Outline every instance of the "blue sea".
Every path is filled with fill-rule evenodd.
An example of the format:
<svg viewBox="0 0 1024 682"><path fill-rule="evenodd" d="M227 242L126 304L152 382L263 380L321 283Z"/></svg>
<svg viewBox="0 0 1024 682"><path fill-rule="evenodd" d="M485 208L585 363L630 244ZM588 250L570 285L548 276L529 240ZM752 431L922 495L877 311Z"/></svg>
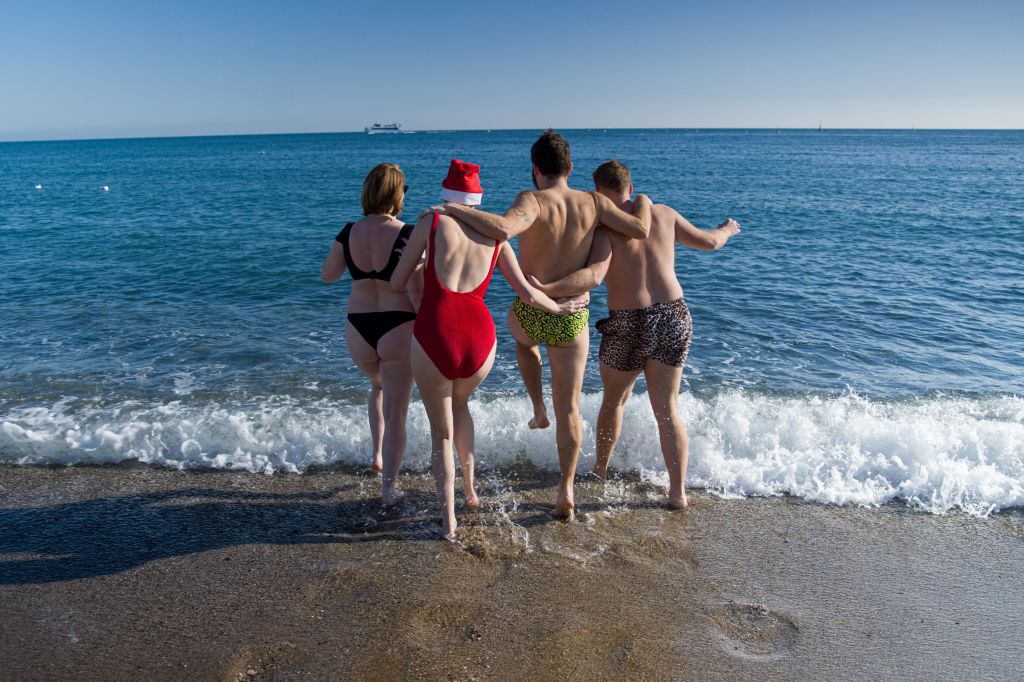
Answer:
<svg viewBox="0 0 1024 682"><path fill-rule="evenodd" d="M570 184L588 190L592 168L612 157L632 167L635 187L707 229L732 216L744 230L720 252L700 253L678 247L677 270L696 324L680 405L692 445L687 484L727 496L787 494L825 503L875 505L896 501L937 514L958 509L978 516L1024 504L1024 131L569 130L575 169ZM451 157L481 164L485 209L501 212L530 181L529 147L539 131L473 131L394 135L336 134L0 143L0 462L18 465L141 462L167 467L299 472L333 462L368 463L367 384L345 353L343 318L350 280L327 286L319 280L320 265L341 225L360 216L359 193L365 172L382 160L401 164L409 185L406 220L435 201ZM541 467L557 468L553 433L525 429L529 411L503 321L512 290L497 276L486 298L499 324L498 361L473 402L480 464L495 466L526 458ZM641 380L627 409L623 438L612 464L658 482L665 478L655 427ZM593 459L593 430L600 393L595 332L583 401L585 427L582 471ZM429 462L427 422L420 404L413 402L406 466L422 470ZM592 322L604 316L605 296L593 294Z"/></svg>

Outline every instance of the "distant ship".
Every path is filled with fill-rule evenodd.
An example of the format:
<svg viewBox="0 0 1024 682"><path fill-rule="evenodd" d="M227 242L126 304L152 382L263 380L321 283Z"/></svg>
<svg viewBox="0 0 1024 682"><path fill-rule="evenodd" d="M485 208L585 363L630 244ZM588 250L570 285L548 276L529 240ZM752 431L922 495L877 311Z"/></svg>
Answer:
<svg viewBox="0 0 1024 682"><path fill-rule="evenodd" d="M401 133L406 132L401 129L401 125L397 123L380 124L379 122L365 128L365 133L370 134L397 133Z"/></svg>

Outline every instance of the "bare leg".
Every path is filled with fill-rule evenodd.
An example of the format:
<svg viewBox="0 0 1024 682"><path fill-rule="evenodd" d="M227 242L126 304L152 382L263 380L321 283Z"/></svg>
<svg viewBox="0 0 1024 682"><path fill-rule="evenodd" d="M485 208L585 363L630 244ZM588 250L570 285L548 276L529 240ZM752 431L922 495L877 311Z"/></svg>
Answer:
<svg viewBox="0 0 1024 682"><path fill-rule="evenodd" d="M346 318L345 328L346 332L345 337L350 357L364 375L370 379L372 387L368 403L368 418L373 450L373 458L372 469L378 472L382 470L382 441L385 428L384 424L382 386L380 374L380 357L376 349L369 345Z"/></svg>
<svg viewBox="0 0 1024 682"><path fill-rule="evenodd" d="M468 406L468 399L475 388L489 372L493 364L495 353L496 343L488 359L477 373L471 378L454 381L452 403L454 431L454 444L459 457L467 508L477 509L483 506L475 489L475 442L474 425Z"/></svg>
<svg viewBox="0 0 1024 682"><path fill-rule="evenodd" d="M383 400L382 387L379 383L373 382L368 403L368 418L373 450L373 461L371 467L373 471L378 472L382 471L382 433L384 429Z"/></svg>
<svg viewBox="0 0 1024 682"><path fill-rule="evenodd" d="M686 507L685 478L688 461L688 439L684 424L678 413L678 398L682 373L682 369L660 363L652 359L647 359L644 370L649 395L659 431L660 442L670 482L668 506L677 509Z"/></svg>
<svg viewBox="0 0 1024 682"><path fill-rule="evenodd" d="M453 405L453 394L456 390L461 400L465 401L474 388L483 380L493 363L494 349L492 349L489 360L471 377L453 382L444 377L429 358L417 341L413 338L411 346L412 369L431 428L432 453L431 460L436 487L441 498L442 518L442 537L455 542L457 525L455 516L453 438L454 426Z"/></svg>
<svg viewBox="0 0 1024 682"><path fill-rule="evenodd" d="M454 493L454 465L452 449L453 418L451 404L452 384L437 369L417 341L413 339L411 346L412 369L430 425L431 433L431 466L441 503L442 521L442 536L451 541L456 541L455 531L456 527Z"/></svg>
<svg viewBox="0 0 1024 682"><path fill-rule="evenodd" d="M570 343L562 346L548 346L548 356L551 367L553 404L556 422L556 439L561 475L558 498L552 515L558 518L573 519L574 512L573 484L582 441L582 421L580 411L580 398L589 344L589 328Z"/></svg>
<svg viewBox="0 0 1024 682"><path fill-rule="evenodd" d="M516 340L516 354L518 366L533 408L534 416L529 420L528 425L530 429L539 429L548 428L550 424L543 398L542 387L542 359L539 346L526 335L514 313L510 309L508 316L510 332Z"/></svg>
<svg viewBox="0 0 1024 682"><path fill-rule="evenodd" d="M600 368L603 387L603 395L597 421L596 444L596 459L593 471L601 480L606 480L609 463L615 446L620 436L623 413L623 409L629 398L639 371L625 372L613 369L602 362Z"/></svg>
<svg viewBox="0 0 1024 682"><path fill-rule="evenodd" d="M384 387L383 410L385 425L383 444L382 502L385 506L397 504L405 495L395 487L407 442L406 419L412 391L413 380L411 366L407 359L384 361L380 362L382 381Z"/></svg>

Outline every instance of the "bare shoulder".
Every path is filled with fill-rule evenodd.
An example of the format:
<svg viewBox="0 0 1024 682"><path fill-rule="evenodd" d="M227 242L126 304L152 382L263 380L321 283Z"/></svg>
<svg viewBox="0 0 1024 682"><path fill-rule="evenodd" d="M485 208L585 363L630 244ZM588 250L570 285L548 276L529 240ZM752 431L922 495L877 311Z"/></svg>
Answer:
<svg viewBox="0 0 1024 682"><path fill-rule="evenodd" d="M421 229L424 228L430 229L434 219L434 214L429 213L424 215L417 220L416 226Z"/></svg>
<svg viewBox="0 0 1024 682"><path fill-rule="evenodd" d="M652 204L651 209L652 217L674 220L675 216L678 214L676 210L665 204Z"/></svg>

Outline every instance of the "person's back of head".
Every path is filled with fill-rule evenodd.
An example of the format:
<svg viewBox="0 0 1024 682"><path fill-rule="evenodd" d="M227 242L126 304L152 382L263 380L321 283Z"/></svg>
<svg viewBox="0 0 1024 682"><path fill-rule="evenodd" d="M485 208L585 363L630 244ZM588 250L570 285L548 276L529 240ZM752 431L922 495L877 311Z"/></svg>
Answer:
<svg viewBox="0 0 1024 682"><path fill-rule="evenodd" d="M596 189L610 198L617 200L628 197L632 192L631 174L627 166L618 160L611 160L599 165L592 175Z"/></svg>
<svg viewBox="0 0 1024 682"><path fill-rule="evenodd" d="M534 143L531 148L531 160L541 175L550 178L568 177L572 167L569 143L564 137L549 128Z"/></svg>
<svg viewBox="0 0 1024 682"><path fill-rule="evenodd" d="M396 218L404 209L405 182L404 174L398 165L390 163L380 163L369 172L364 181L361 194L361 203L364 216L375 215L390 215Z"/></svg>

